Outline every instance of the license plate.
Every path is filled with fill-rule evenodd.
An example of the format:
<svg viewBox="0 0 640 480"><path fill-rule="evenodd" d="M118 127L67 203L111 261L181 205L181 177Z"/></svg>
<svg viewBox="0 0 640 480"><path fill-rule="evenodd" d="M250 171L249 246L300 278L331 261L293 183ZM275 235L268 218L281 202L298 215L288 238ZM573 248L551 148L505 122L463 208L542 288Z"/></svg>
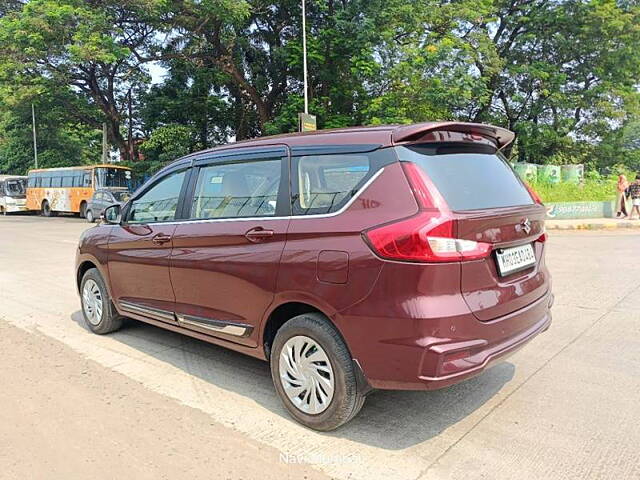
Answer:
<svg viewBox="0 0 640 480"><path fill-rule="evenodd" d="M533 246L530 244L498 250L496 256L498 271L501 276L505 276L531 267L536 264L536 259Z"/></svg>

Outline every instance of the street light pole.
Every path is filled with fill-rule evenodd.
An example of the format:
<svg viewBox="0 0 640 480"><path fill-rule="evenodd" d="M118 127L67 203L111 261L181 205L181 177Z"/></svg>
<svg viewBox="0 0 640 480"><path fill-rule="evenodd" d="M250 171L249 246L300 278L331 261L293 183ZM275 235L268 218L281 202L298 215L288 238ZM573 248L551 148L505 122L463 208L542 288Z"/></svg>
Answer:
<svg viewBox="0 0 640 480"><path fill-rule="evenodd" d="M303 48L303 72L304 94L304 113L308 115L308 91L307 68L307 59L306 36L306 13L305 0L302 0L302 26Z"/></svg>
<svg viewBox="0 0 640 480"><path fill-rule="evenodd" d="M35 108L33 102L31 106L32 108L32 125L33 137L34 151L34 155L35 169L38 169L38 159L37 140L36 129L35 112Z"/></svg>

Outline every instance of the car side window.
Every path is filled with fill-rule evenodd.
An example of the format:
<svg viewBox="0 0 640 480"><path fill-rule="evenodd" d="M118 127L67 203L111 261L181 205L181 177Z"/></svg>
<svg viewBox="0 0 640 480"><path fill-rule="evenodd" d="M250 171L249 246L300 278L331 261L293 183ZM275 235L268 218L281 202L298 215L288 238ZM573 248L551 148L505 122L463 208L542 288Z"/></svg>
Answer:
<svg viewBox="0 0 640 480"><path fill-rule="evenodd" d="M327 155L315 155L296 157L294 164L294 176L297 189L293 205L294 214L301 215L333 213L338 210L347 203L370 176L372 169L369 155L365 153L355 153L353 154Z"/></svg>
<svg viewBox="0 0 640 480"><path fill-rule="evenodd" d="M138 198L132 201L127 218L127 223L149 223L175 220L180 194L185 177L186 171L174 172L163 178L156 183Z"/></svg>
<svg viewBox="0 0 640 480"><path fill-rule="evenodd" d="M281 181L282 167L281 158L265 160L240 162L205 166L200 169L193 197L190 218L195 219L232 218L271 216L275 215L278 195Z"/></svg>

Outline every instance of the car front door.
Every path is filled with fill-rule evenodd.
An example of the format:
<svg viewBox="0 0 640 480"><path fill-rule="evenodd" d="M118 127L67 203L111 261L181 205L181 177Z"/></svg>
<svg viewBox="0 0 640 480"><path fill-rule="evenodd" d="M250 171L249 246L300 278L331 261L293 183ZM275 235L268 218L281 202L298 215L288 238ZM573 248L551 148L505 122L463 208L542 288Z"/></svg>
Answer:
<svg viewBox="0 0 640 480"><path fill-rule="evenodd" d="M118 304L121 310L163 321L174 323L173 313L175 301L169 273L169 262L179 209L181 194L186 185L189 170L184 168L172 171L153 182L131 201L124 210L122 224L114 228L109 241L109 272L113 298Z"/></svg>
<svg viewBox="0 0 640 480"><path fill-rule="evenodd" d="M94 217L99 218L103 211L105 207L103 193L101 192L96 192L93 197L90 207L93 211Z"/></svg>
<svg viewBox="0 0 640 480"><path fill-rule="evenodd" d="M173 251L171 259L171 279L176 298L176 313L179 323L186 328L252 347L257 345L257 328L266 310L273 300L279 262L284 248L290 212L288 169L288 153L286 147L279 147L257 153L249 150L239 154L196 161L185 206L189 220L179 224L173 235Z"/></svg>

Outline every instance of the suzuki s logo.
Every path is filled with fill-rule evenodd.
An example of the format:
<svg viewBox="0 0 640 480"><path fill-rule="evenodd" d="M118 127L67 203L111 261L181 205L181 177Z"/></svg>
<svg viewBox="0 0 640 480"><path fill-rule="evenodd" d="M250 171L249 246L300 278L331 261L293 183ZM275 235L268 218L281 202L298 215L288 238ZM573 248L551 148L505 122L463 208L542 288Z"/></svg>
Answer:
<svg viewBox="0 0 640 480"><path fill-rule="evenodd" d="M521 225L521 230L525 232L525 234L528 234L532 231L530 219L526 218L521 222L520 227Z"/></svg>

